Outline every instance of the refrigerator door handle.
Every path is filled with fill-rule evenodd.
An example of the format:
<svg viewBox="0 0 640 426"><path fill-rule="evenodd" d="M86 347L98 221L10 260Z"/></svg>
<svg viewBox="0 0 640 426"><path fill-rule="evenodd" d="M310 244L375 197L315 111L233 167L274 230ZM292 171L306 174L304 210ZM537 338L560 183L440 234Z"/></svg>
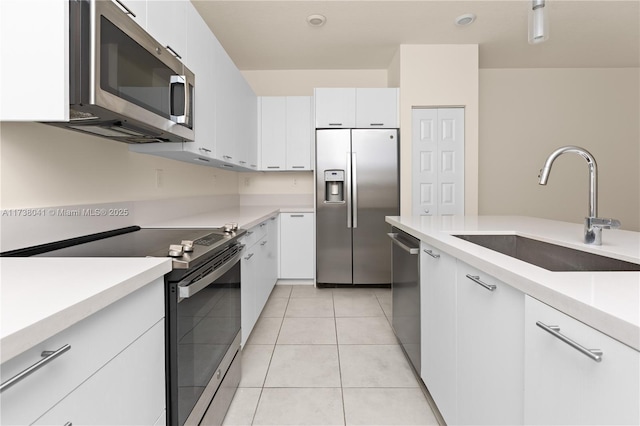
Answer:
<svg viewBox="0 0 640 426"><path fill-rule="evenodd" d="M352 201L353 209L352 207L353 221L353 228L357 228L358 214L358 192L357 169L357 159L356 154L354 151L352 154L352 184L353 188L352 190L353 194L352 195Z"/></svg>
<svg viewBox="0 0 640 426"><path fill-rule="evenodd" d="M346 200L347 224L347 228L352 228L352 222L351 218L352 206L351 181L351 152L346 152L346 167L345 180Z"/></svg>

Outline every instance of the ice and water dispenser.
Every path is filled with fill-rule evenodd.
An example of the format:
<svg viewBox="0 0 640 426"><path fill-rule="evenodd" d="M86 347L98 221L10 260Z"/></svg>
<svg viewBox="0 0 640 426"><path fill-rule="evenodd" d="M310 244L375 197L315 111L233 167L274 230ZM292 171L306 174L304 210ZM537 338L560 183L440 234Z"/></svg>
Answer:
<svg viewBox="0 0 640 426"><path fill-rule="evenodd" d="M344 194L345 174L344 170L325 170L324 174L325 186L325 203L340 203L344 202Z"/></svg>

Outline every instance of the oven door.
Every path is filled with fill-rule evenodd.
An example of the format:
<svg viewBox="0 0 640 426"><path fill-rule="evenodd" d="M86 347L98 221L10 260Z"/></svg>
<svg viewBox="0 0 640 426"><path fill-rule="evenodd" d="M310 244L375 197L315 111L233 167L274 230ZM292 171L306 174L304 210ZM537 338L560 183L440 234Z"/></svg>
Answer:
<svg viewBox="0 0 640 426"><path fill-rule="evenodd" d="M185 277L179 282L169 282L167 298L168 302L167 339L167 395L168 425L198 424L210 405L219 407L221 403L211 404L212 400L220 398L228 401L220 410L223 418L239 381L239 356L241 320L241 290L240 261L243 245L235 244L228 249L227 260L216 257Z"/></svg>

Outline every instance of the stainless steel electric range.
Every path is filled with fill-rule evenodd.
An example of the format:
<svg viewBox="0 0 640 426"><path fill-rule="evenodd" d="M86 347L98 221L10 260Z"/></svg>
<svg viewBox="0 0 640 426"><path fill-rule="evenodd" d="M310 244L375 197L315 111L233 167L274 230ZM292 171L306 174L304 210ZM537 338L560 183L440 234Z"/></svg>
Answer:
<svg viewBox="0 0 640 426"><path fill-rule="evenodd" d="M172 257L173 269L165 278L166 376L167 424L180 426L200 423L205 418L207 424L221 424L240 380L241 298L240 258L244 247L238 240L246 231L232 224L217 229L174 229L129 227L13 251L1 253L0 256L94 257Z"/></svg>

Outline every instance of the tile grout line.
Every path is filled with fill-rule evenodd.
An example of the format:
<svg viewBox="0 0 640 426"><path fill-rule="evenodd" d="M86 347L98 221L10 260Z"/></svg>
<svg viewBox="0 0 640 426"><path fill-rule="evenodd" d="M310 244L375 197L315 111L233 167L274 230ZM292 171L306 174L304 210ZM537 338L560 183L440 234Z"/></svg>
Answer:
<svg viewBox="0 0 640 426"><path fill-rule="evenodd" d="M282 317L282 319L273 347L265 375L256 404L253 415L251 421L251 425L254 424L257 413L265 386L267 377L269 372L279 337L282 327L288 306L292 290L290 290ZM262 313L260 317L262 319Z"/></svg>

